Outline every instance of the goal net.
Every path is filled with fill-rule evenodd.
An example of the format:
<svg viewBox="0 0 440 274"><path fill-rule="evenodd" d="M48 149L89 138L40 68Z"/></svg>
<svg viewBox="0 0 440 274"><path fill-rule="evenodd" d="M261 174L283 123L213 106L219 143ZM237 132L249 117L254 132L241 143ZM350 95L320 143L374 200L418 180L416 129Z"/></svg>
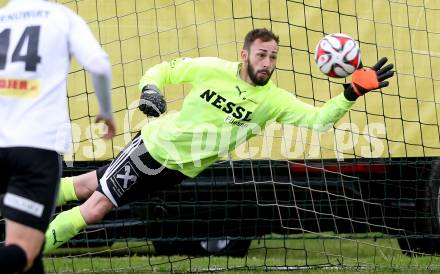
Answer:
<svg viewBox="0 0 440 274"><path fill-rule="evenodd" d="M437 159L440 155L440 23L440 2L433 0L336 0L96 0L58 0L84 18L110 57L113 73L112 90L113 110L118 127L116 138L107 142L99 138L102 128L92 123L98 111L91 79L74 60L68 80L68 99L73 135L73 151L65 156L65 175L75 175L95 168L114 158L148 120L137 108L139 96L138 81L148 68L160 62L180 57L215 56L234 61L239 60L245 34L252 28L266 27L280 36L278 66L271 79L279 86L291 92L302 101L319 106L342 91L342 84L351 79L328 78L319 71L314 62L315 45L326 34L338 32L349 35L359 42L363 64L371 65L384 55L394 64L396 72L388 87L358 99L352 109L330 131L323 133L274 123L193 180L187 180L177 188L147 196L143 200L115 210L101 223L91 226L67 244L47 256L45 262L47 272L98 272L103 271L128 272L156 271L199 272L229 270L288 270L313 268L432 269L440 268L440 261L436 254L440 245L440 165ZM190 86L176 85L163 90L170 112L179 110Z"/></svg>

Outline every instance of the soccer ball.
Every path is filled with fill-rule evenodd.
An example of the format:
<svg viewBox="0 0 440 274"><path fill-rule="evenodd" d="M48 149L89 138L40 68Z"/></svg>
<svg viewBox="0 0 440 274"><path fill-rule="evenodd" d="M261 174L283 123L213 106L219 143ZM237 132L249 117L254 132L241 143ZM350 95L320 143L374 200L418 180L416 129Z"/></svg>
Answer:
<svg viewBox="0 0 440 274"><path fill-rule="evenodd" d="M351 74L359 67L361 61L359 45L349 36L338 32L324 36L317 44L315 52L315 62L320 70L322 72L328 76L331 77L341 78L346 77Z"/></svg>

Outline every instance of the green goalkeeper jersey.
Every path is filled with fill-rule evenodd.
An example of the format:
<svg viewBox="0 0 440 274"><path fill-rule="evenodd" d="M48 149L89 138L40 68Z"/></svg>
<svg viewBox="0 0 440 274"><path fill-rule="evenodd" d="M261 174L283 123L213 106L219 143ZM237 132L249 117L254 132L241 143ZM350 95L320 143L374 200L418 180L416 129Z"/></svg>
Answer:
<svg viewBox="0 0 440 274"><path fill-rule="evenodd" d="M142 136L147 149L153 158L168 168L180 171L190 177L194 177L210 165L260 131L265 127L268 121L274 121L323 131L328 129L348 111L354 102L349 101L341 94L329 100L321 107L315 107L299 100L289 92L278 87L270 81L264 86L253 86L242 80L238 75L240 63L228 61L212 57L203 57L199 58L183 58L161 63L149 69L142 78L140 82L140 90L147 84L154 84L162 90L168 84L190 83L193 87L185 98L179 112L169 113L151 122L142 128Z"/></svg>

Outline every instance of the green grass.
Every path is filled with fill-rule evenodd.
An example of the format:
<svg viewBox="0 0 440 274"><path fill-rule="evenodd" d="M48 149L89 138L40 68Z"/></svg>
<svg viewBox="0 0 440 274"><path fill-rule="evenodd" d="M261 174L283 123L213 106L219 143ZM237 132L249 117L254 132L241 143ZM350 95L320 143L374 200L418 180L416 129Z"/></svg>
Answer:
<svg viewBox="0 0 440 274"><path fill-rule="evenodd" d="M166 273L175 272L204 272L226 270L233 273L265 273L269 272L286 273L296 269L295 273L357 273L361 272L370 273L419 273L440 270L440 257L432 256L409 257L402 254L396 240L381 237L374 239L371 233L367 238L342 239L338 238L311 239L307 233L304 238L290 239L274 235L253 241L247 256L243 258L215 257L214 256L197 258L184 256L174 256L170 257L154 256L154 250L150 242L117 242L110 248L80 249L60 249L45 258L46 272L51 273L141 273L162 272ZM332 236L330 233L323 236Z"/></svg>

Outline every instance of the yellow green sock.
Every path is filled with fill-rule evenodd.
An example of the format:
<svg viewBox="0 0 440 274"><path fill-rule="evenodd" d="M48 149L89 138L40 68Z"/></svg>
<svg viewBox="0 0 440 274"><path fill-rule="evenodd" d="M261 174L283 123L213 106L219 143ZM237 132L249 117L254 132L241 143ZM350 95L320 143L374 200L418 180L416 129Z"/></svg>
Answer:
<svg viewBox="0 0 440 274"><path fill-rule="evenodd" d="M81 230L87 226L86 222L80 212L79 206L77 206L61 213L51 222L45 234L45 240L44 253L46 253L57 248L78 234Z"/></svg>
<svg viewBox="0 0 440 274"><path fill-rule="evenodd" d="M73 177L63 177L65 178L61 178L61 180L58 194L57 199L56 205L59 206L63 205L69 201L78 201L78 199L75 192L73 181Z"/></svg>

